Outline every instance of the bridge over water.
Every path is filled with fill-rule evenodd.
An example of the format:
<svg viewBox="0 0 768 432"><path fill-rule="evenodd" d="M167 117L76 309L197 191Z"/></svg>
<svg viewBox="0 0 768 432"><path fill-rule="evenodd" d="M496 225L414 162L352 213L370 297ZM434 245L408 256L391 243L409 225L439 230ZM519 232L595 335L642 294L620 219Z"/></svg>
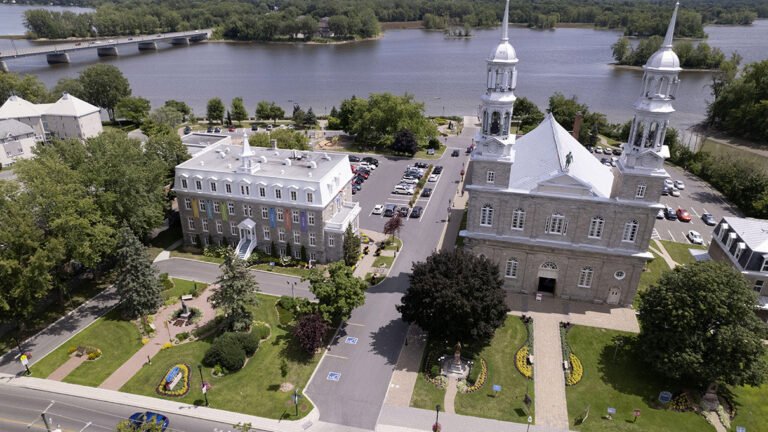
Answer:
<svg viewBox="0 0 768 432"><path fill-rule="evenodd" d="M99 57L119 56L119 51L117 47L136 44L139 51L157 50L157 43L168 43L172 45L186 45L208 39L211 35L213 29L202 29L190 31L137 36L130 36L107 39L80 41L64 41L49 45L7 50L0 52L0 71L8 72L8 67L6 61L16 58L45 55L48 64L56 64L69 63L69 57L68 53L83 50L95 50Z"/></svg>

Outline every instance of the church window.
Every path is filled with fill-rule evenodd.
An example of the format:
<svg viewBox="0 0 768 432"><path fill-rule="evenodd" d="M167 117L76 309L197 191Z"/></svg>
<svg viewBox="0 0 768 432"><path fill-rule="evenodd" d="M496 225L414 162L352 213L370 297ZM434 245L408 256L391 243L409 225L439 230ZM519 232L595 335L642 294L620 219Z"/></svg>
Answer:
<svg viewBox="0 0 768 432"><path fill-rule="evenodd" d="M525 220L525 211L520 208L513 210L512 223L511 229L516 230L521 230L524 228Z"/></svg>
<svg viewBox="0 0 768 432"><path fill-rule="evenodd" d="M500 133L501 121L501 116L499 112L495 110L492 114L491 119L490 134L494 135L498 135Z"/></svg>
<svg viewBox="0 0 768 432"><path fill-rule="evenodd" d="M487 183L494 183L495 179L495 172L491 170L488 170L487 173Z"/></svg>
<svg viewBox="0 0 768 432"><path fill-rule="evenodd" d="M480 226L492 226L493 222L493 208L490 204L486 204L481 208Z"/></svg>
<svg viewBox="0 0 768 432"><path fill-rule="evenodd" d="M592 218L590 224L588 235L589 238L597 239L601 239L604 226L604 218L598 216Z"/></svg>
<svg viewBox="0 0 768 432"><path fill-rule="evenodd" d="M488 132L488 124L489 120L488 117L488 113L487 111L483 111L483 132L487 134Z"/></svg>
<svg viewBox="0 0 768 432"><path fill-rule="evenodd" d="M658 128L658 123L653 121L650 125L648 134L647 134L645 142L644 147L649 148L647 147L652 147L655 141Z"/></svg>
<svg viewBox="0 0 768 432"><path fill-rule="evenodd" d="M629 242L634 243L636 239L639 227L637 220L633 220L626 223L625 224L622 239L623 242Z"/></svg>
<svg viewBox="0 0 768 432"><path fill-rule="evenodd" d="M513 258L509 258L506 263L505 270L505 277L510 278L515 278L517 277L518 269L518 263L517 259Z"/></svg>
<svg viewBox="0 0 768 432"><path fill-rule="evenodd" d="M567 231L567 222L564 215L556 213L551 216L547 218L545 228L545 233L554 234L565 235Z"/></svg>
<svg viewBox="0 0 768 432"><path fill-rule="evenodd" d="M641 183L637 185L635 198L643 198L645 197L647 186L643 183Z"/></svg>
<svg viewBox="0 0 768 432"><path fill-rule="evenodd" d="M510 113L506 112L504 116L503 131L503 135L505 135L509 134L510 118Z"/></svg>
<svg viewBox="0 0 768 432"><path fill-rule="evenodd" d="M590 288L592 283L593 275L593 269L590 267L585 267L580 271L580 276L578 282L578 286L582 288Z"/></svg>

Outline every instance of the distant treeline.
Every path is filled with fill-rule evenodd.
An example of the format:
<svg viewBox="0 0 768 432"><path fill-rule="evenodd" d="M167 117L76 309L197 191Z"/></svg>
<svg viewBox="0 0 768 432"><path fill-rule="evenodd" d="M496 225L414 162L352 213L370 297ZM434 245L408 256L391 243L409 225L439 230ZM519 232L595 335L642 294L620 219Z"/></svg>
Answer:
<svg viewBox="0 0 768 432"><path fill-rule="evenodd" d="M684 68L707 69L717 69L725 59L724 53L718 48L713 48L705 42L701 42L695 45L688 40L674 42L674 50L680 60L680 65ZM617 63L621 65L641 66L645 64L650 56L658 50L663 42L663 38L659 36L651 36L653 37L641 40L636 48L632 48L629 41L626 37L622 37L612 46L613 56Z"/></svg>
<svg viewBox="0 0 768 432"><path fill-rule="evenodd" d="M74 36L94 36L94 27L100 36L119 35L213 27L225 38L249 40L267 40L296 37L299 33L309 37L321 18L329 17L329 30L338 38L367 37L378 33L378 22L422 21L425 27L439 29L468 26L495 26L502 20L504 0L162 0L75 0L67 4L95 7L97 12L79 15L68 13L34 11L27 14L27 27L31 36L55 38ZM510 6L510 22L537 28L554 28L560 23L583 23L602 28L622 28L628 36L663 35L673 6L673 1L571 0L551 0L539 2L512 0ZM758 17L768 17L768 0L689 0L679 12L676 37L704 37L703 24L749 24Z"/></svg>

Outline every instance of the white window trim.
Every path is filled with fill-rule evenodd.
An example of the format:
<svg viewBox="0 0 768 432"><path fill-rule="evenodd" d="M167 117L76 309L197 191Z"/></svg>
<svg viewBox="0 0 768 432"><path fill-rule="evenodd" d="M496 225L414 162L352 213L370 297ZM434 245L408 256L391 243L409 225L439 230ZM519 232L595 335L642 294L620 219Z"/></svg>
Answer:
<svg viewBox="0 0 768 432"><path fill-rule="evenodd" d="M518 260L514 258L511 258L507 260L505 268L505 272L504 274L506 278L515 279L517 278L519 264Z"/></svg>
<svg viewBox="0 0 768 432"><path fill-rule="evenodd" d="M768 256L763 255L763 261L760 272L768 272Z"/></svg>
<svg viewBox="0 0 768 432"><path fill-rule="evenodd" d="M228 202L227 205L228 213L230 216L234 216L235 214L235 206L234 202Z"/></svg>
<svg viewBox="0 0 768 432"><path fill-rule="evenodd" d="M591 219L588 234L588 238L593 239L601 239L604 228L604 222L605 224L604 218L600 217L601 216L596 216Z"/></svg>
<svg viewBox="0 0 768 432"><path fill-rule="evenodd" d="M492 170L488 170L486 174L486 182L492 184L495 182L495 172Z"/></svg>
<svg viewBox="0 0 768 432"><path fill-rule="evenodd" d="M641 198L645 198L647 186L643 183L641 183L637 185L635 197L636 198L640 199Z"/></svg>
<svg viewBox="0 0 768 432"><path fill-rule="evenodd" d="M594 270L590 267L585 267L581 269L581 270L577 286L581 288L591 288L592 280L593 282Z"/></svg>
<svg viewBox="0 0 768 432"><path fill-rule="evenodd" d="M631 220L633 221L625 222L622 237L622 242L629 243L633 243L636 241L639 230L639 224L637 221Z"/></svg>
<svg viewBox="0 0 768 432"><path fill-rule="evenodd" d="M216 220L216 230L217 234L222 234L223 232L223 225L221 220Z"/></svg>
<svg viewBox="0 0 768 432"><path fill-rule="evenodd" d="M307 212L307 215L308 225L313 226L315 225L315 213L313 212Z"/></svg>
<svg viewBox="0 0 768 432"><path fill-rule="evenodd" d="M281 242L281 243L286 241L285 233L285 229L283 228L278 228L278 241Z"/></svg>
<svg viewBox="0 0 768 432"><path fill-rule="evenodd" d="M309 246L313 247L316 246L316 233L312 232L310 232L309 235Z"/></svg>
<svg viewBox="0 0 768 432"><path fill-rule="evenodd" d="M277 208L276 211L276 220L280 222L282 222L285 220L284 211L282 208Z"/></svg>
<svg viewBox="0 0 768 432"><path fill-rule="evenodd" d="M492 205L486 203L481 209L480 221L479 225L485 227L489 227L493 226L493 214L494 210Z"/></svg>
<svg viewBox="0 0 768 432"><path fill-rule="evenodd" d="M314 193L310 192L307 192L306 195L306 202L312 204L310 203L314 203Z"/></svg>
<svg viewBox="0 0 768 432"><path fill-rule="evenodd" d="M297 210L292 210L292 222L295 224L299 224L300 222L300 212Z"/></svg>
<svg viewBox="0 0 768 432"><path fill-rule="evenodd" d="M293 230L293 240L294 244L300 245L301 243L301 236L300 231Z"/></svg>
<svg viewBox="0 0 768 432"><path fill-rule="evenodd" d="M234 236L239 237L239 233L236 225L234 222L230 222L230 235Z"/></svg>
<svg viewBox="0 0 768 432"><path fill-rule="evenodd" d="M188 189L188 182L187 178L181 178L180 181L181 185L183 189Z"/></svg>
<svg viewBox="0 0 768 432"><path fill-rule="evenodd" d="M262 219L266 219L265 220L269 218L268 212L268 208L266 207L261 207L261 213Z"/></svg>
<svg viewBox="0 0 768 432"><path fill-rule="evenodd" d="M192 200L189 198L185 198L184 201L184 205L186 210L191 210L192 208Z"/></svg>
<svg viewBox="0 0 768 432"><path fill-rule="evenodd" d="M225 193L228 194L232 194L232 187L231 183L226 183L225 186Z"/></svg>
<svg viewBox="0 0 768 432"><path fill-rule="evenodd" d="M206 219L201 219L201 223L202 231L204 232L208 232L208 220Z"/></svg>
<svg viewBox="0 0 768 432"><path fill-rule="evenodd" d="M209 187L211 192L217 192L217 183L214 181L210 181L209 183Z"/></svg>
<svg viewBox="0 0 768 432"><path fill-rule="evenodd" d="M518 208L513 211L511 230L524 230L525 224L526 212L522 209Z"/></svg>
<svg viewBox="0 0 768 432"><path fill-rule="evenodd" d="M565 216L556 212L546 219L545 229L545 233L557 235L566 235L567 231L568 222Z"/></svg>
<svg viewBox="0 0 768 432"><path fill-rule="evenodd" d="M298 194L296 190L289 190L289 197L291 201L297 201L298 199Z"/></svg>
<svg viewBox="0 0 768 432"><path fill-rule="evenodd" d="M335 236L331 234L331 235L328 236L328 243L329 247L335 247Z"/></svg>
<svg viewBox="0 0 768 432"><path fill-rule="evenodd" d="M263 237L265 241L270 241L271 239L271 232L269 228L265 227L263 229Z"/></svg>
<svg viewBox="0 0 768 432"><path fill-rule="evenodd" d="M259 189L259 197L264 198L266 197L266 189L264 186L260 186Z"/></svg>
<svg viewBox="0 0 768 432"><path fill-rule="evenodd" d="M218 201L213 201L213 211L215 214L219 214L220 212L220 202Z"/></svg>
<svg viewBox="0 0 768 432"><path fill-rule="evenodd" d="M195 219L191 217L189 217L188 220L188 229L193 230L197 229L196 228L195 223Z"/></svg>

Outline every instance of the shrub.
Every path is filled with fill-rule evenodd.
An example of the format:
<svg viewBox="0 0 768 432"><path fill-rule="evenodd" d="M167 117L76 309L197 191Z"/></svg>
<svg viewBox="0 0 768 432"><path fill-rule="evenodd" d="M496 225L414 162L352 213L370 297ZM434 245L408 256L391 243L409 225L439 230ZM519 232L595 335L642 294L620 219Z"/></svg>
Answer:
<svg viewBox="0 0 768 432"><path fill-rule="evenodd" d="M88 360L94 360L100 357L102 353L98 352L90 352L92 353L88 353Z"/></svg>
<svg viewBox="0 0 768 432"><path fill-rule="evenodd" d="M282 308L298 315L311 313L314 309L313 308L314 305L308 299L304 298L295 298L288 296L281 296L277 304Z"/></svg>
<svg viewBox="0 0 768 432"><path fill-rule="evenodd" d="M171 348L173 346L171 342L167 342L162 345L161 350L165 350Z"/></svg>
<svg viewBox="0 0 768 432"><path fill-rule="evenodd" d="M282 358L280 367L281 375L282 378L286 378L289 370L287 361L284 358L283 360Z"/></svg>
<svg viewBox="0 0 768 432"><path fill-rule="evenodd" d="M239 370L244 366L246 354L240 345L232 343L219 343L220 338L218 338L206 353L203 359L203 364L209 367L219 365L231 373Z"/></svg>
<svg viewBox="0 0 768 432"><path fill-rule="evenodd" d="M532 379L533 375L533 370L532 366L528 363L527 358L529 354L529 349L528 345L523 345L517 352L515 356L515 363L518 370L524 377L528 379Z"/></svg>
<svg viewBox="0 0 768 432"><path fill-rule="evenodd" d="M221 365L217 364L216 364L213 369L213 375L216 376L220 376L224 375L224 371Z"/></svg>
<svg viewBox="0 0 768 432"><path fill-rule="evenodd" d="M430 376L435 377L440 375L441 373L441 369L440 365L436 364L433 364L430 368Z"/></svg>
<svg viewBox="0 0 768 432"><path fill-rule="evenodd" d="M251 334L257 335L258 339L263 340L268 338L271 332L271 327L267 323L260 321L255 321L252 326Z"/></svg>
<svg viewBox="0 0 768 432"><path fill-rule="evenodd" d="M569 360L571 364L571 368L566 373L566 385L574 385L578 383L582 379L583 373L583 367L580 361L576 355L570 352L569 356Z"/></svg>
<svg viewBox="0 0 768 432"><path fill-rule="evenodd" d="M253 356L259 347L260 339L259 335L252 332L250 333L235 333L237 340L244 351L247 357Z"/></svg>
<svg viewBox="0 0 768 432"><path fill-rule="evenodd" d="M77 346L70 346L67 351L67 354L70 355L77 351Z"/></svg>
<svg viewBox="0 0 768 432"><path fill-rule="evenodd" d="M161 273L159 276L160 281L163 287L163 290L169 290L173 288L174 287L174 283L169 277L168 273Z"/></svg>
<svg viewBox="0 0 768 432"><path fill-rule="evenodd" d="M190 336L189 332L182 332L176 335L177 339L181 342L187 340Z"/></svg>
<svg viewBox="0 0 768 432"><path fill-rule="evenodd" d="M204 250L204 255L210 257L221 258L225 258L229 251L229 248L225 246L206 246Z"/></svg>
<svg viewBox="0 0 768 432"><path fill-rule="evenodd" d="M305 352L311 355L315 353L323 344L325 335L328 330L328 325L319 314L309 314L300 317L297 322L292 331L293 336Z"/></svg>
<svg viewBox="0 0 768 432"><path fill-rule="evenodd" d="M488 372L487 363L481 357L479 366L480 372L478 376L476 381L474 382L472 386L466 388L465 393L471 393L477 391L483 387L487 379Z"/></svg>

